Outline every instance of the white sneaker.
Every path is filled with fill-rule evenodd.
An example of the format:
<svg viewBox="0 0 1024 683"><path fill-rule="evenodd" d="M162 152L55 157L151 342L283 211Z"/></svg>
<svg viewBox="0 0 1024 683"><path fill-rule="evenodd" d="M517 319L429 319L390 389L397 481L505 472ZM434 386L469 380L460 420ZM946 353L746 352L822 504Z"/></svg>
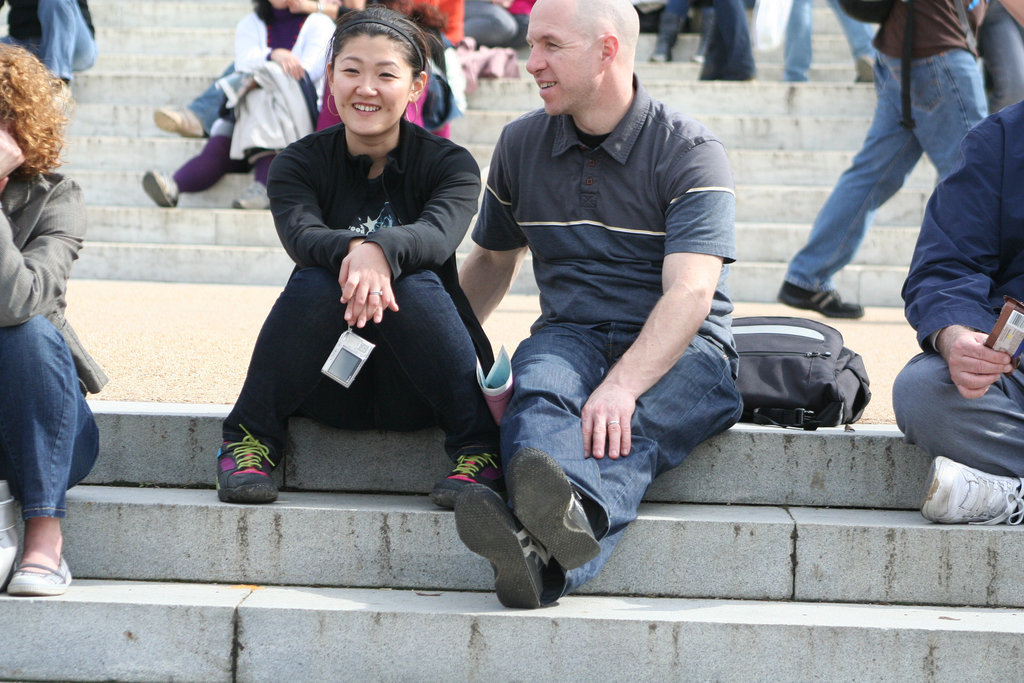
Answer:
<svg viewBox="0 0 1024 683"><path fill-rule="evenodd" d="M1017 525L1024 521L1024 479L994 475L966 466L939 455L933 461L921 513L929 521L941 523L970 523L991 525L1003 523Z"/></svg>
<svg viewBox="0 0 1024 683"><path fill-rule="evenodd" d="M22 563L19 568L14 574L8 586L8 593L13 596L26 596L30 597L47 596L55 596L64 594L72 581L72 577L69 567L62 556L57 570L42 565L31 563ZM42 570L42 572L30 571L26 568Z"/></svg>
<svg viewBox="0 0 1024 683"><path fill-rule="evenodd" d="M269 201L266 186L257 181L253 181L246 189L242 196L234 200L232 206L237 209L260 210L269 209Z"/></svg>
<svg viewBox="0 0 1024 683"><path fill-rule="evenodd" d="M11 577L18 548L18 540L15 527L16 523L15 508L15 501L11 496L7 482L0 479L0 592L2 592Z"/></svg>
<svg viewBox="0 0 1024 683"><path fill-rule="evenodd" d="M154 113L154 123L162 130L180 135L184 137L201 138L205 136L205 132L201 123L197 116L188 108L181 107L179 108L159 108Z"/></svg>

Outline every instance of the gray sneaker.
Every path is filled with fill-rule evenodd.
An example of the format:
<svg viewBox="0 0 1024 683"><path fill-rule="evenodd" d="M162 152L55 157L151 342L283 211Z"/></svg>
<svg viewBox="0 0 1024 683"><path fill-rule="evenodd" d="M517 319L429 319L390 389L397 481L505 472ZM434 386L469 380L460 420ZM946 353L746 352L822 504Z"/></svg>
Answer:
<svg viewBox="0 0 1024 683"><path fill-rule="evenodd" d="M965 523L992 525L1003 523L1018 525L1024 520L1024 479L989 474L956 462L940 455L934 459L930 470L928 487L922 504L921 513L929 521L948 524Z"/></svg>
<svg viewBox="0 0 1024 683"><path fill-rule="evenodd" d="M177 206L179 197L179 190L173 178L165 176L155 171L147 171L144 176L142 181L143 189L152 200L159 206L169 208Z"/></svg>
<svg viewBox="0 0 1024 683"><path fill-rule="evenodd" d="M454 513L458 535L469 550L483 557L491 564L495 578L495 593L503 606L515 608L534 609L542 606L543 581L542 573L550 558L545 548L534 539L515 518L499 494L481 484L469 484L461 489L455 499Z"/></svg>
<svg viewBox="0 0 1024 683"><path fill-rule="evenodd" d="M509 490L511 506L516 516L533 537L546 548L563 569L569 570L586 564L600 553L600 548L578 494L557 462L549 454L537 449L525 448L518 451L509 462L506 474L506 484Z"/></svg>
<svg viewBox="0 0 1024 683"><path fill-rule="evenodd" d="M256 210L262 210L269 209L269 200L267 193L266 186L257 181L253 181L246 189L242 196L234 200L232 204L233 208L239 209Z"/></svg>
<svg viewBox="0 0 1024 683"><path fill-rule="evenodd" d="M4 590L13 573L14 564L18 549L18 538L16 532L15 502L9 491L8 483L0 479L0 593Z"/></svg>

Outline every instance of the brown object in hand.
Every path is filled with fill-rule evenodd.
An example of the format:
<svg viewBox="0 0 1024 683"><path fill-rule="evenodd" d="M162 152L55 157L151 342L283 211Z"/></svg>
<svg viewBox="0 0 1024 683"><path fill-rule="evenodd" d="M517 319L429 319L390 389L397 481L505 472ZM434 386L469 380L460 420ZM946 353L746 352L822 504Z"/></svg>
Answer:
<svg viewBox="0 0 1024 683"><path fill-rule="evenodd" d="M1011 356L1011 362L1015 370L1019 366L1021 353L1024 348L1024 304L1008 295L1004 295L1004 303L997 321L985 342L986 346L995 350L1004 352Z"/></svg>

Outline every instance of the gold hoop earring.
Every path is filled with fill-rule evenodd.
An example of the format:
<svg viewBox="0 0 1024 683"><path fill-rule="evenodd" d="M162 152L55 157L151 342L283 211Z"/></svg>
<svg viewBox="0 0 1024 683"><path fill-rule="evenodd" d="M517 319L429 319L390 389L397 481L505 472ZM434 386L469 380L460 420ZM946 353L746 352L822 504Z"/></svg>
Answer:
<svg viewBox="0 0 1024 683"><path fill-rule="evenodd" d="M336 117L340 118L340 114L337 110L337 107L335 102L329 84L327 87L327 109L329 114ZM331 113L331 105L334 104L335 111Z"/></svg>

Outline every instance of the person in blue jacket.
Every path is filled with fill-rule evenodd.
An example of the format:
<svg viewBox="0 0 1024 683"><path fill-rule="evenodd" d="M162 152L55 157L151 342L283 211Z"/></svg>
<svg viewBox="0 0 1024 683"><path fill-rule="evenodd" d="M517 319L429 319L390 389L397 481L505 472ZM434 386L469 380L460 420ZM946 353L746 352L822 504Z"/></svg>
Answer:
<svg viewBox="0 0 1024 683"><path fill-rule="evenodd" d="M897 422L909 441L934 457L921 514L934 523L1020 524L1024 516L1024 377L1010 356L984 345L1007 296L1024 299L1024 192L1024 104L1018 103L980 122L963 140L958 161L929 201L903 294L908 318L924 351L910 361L894 382L893 399Z"/></svg>

